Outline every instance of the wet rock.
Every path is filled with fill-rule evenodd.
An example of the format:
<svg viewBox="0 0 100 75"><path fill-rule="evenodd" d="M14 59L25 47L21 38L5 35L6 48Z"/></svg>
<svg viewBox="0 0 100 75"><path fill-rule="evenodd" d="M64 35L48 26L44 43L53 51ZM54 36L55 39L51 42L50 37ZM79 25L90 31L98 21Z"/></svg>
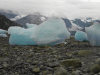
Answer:
<svg viewBox="0 0 100 75"><path fill-rule="evenodd" d="M72 71L71 75L78 75L80 74L76 71Z"/></svg>
<svg viewBox="0 0 100 75"><path fill-rule="evenodd" d="M4 68L8 67L9 65L8 66L7 62L5 62L2 64Z"/></svg>
<svg viewBox="0 0 100 75"><path fill-rule="evenodd" d="M94 64L90 66L90 71L94 73L96 73L100 72L100 66L98 64Z"/></svg>
<svg viewBox="0 0 100 75"><path fill-rule="evenodd" d="M49 74L49 71L47 70L45 71L43 71L43 75L45 75Z"/></svg>
<svg viewBox="0 0 100 75"><path fill-rule="evenodd" d="M0 65L0 69L4 68L2 67L4 66Z"/></svg>
<svg viewBox="0 0 100 75"><path fill-rule="evenodd" d="M40 71L40 68L34 68L32 71L32 72L37 73L41 72Z"/></svg>
<svg viewBox="0 0 100 75"><path fill-rule="evenodd" d="M83 71L83 73L89 73L89 68L85 68Z"/></svg>
<svg viewBox="0 0 100 75"><path fill-rule="evenodd" d="M84 73L86 74L82 74L85 75L92 75L89 73Z"/></svg>
<svg viewBox="0 0 100 75"><path fill-rule="evenodd" d="M59 63L55 62L52 62L48 64L48 66L53 68L59 66Z"/></svg>
<svg viewBox="0 0 100 75"><path fill-rule="evenodd" d="M62 67L59 67L54 73L53 75L69 75L67 70Z"/></svg>
<svg viewBox="0 0 100 75"><path fill-rule="evenodd" d="M33 61L32 64L35 65L39 63L39 61Z"/></svg>
<svg viewBox="0 0 100 75"><path fill-rule="evenodd" d="M99 58L95 60L95 63L99 65L100 67L100 58Z"/></svg>
<svg viewBox="0 0 100 75"><path fill-rule="evenodd" d="M68 66L73 66L75 68L82 67L82 64L80 60L76 59L65 59L67 60L63 60L61 63L61 65L67 66L70 67Z"/></svg>
<svg viewBox="0 0 100 75"><path fill-rule="evenodd" d="M72 53L66 53L66 54L69 58L73 58L74 57Z"/></svg>
<svg viewBox="0 0 100 75"><path fill-rule="evenodd" d="M49 75L53 75L51 74L46 74Z"/></svg>
<svg viewBox="0 0 100 75"><path fill-rule="evenodd" d="M27 60L28 63L31 63L31 60Z"/></svg>

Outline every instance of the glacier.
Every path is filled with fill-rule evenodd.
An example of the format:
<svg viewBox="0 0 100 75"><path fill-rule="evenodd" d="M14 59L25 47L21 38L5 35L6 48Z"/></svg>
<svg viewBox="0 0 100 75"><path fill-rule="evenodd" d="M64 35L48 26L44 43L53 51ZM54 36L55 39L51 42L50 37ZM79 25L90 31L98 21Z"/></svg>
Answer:
<svg viewBox="0 0 100 75"><path fill-rule="evenodd" d="M36 45L36 42L31 38L29 37L32 36L35 30L35 28L34 27L27 29L22 28L17 26L11 26L13 27L9 27L8 32L8 34L11 34L9 40L10 45Z"/></svg>
<svg viewBox="0 0 100 75"><path fill-rule="evenodd" d="M91 26L89 27L85 27L85 30L88 36L88 38L90 42L91 46L100 46L100 23L96 22Z"/></svg>
<svg viewBox="0 0 100 75"><path fill-rule="evenodd" d="M76 31L75 35L75 39L78 41L88 41L88 38L86 33L82 31Z"/></svg>
<svg viewBox="0 0 100 75"><path fill-rule="evenodd" d="M36 41L37 45L43 46L44 45L52 45L50 46L55 45L65 40L65 39L69 39L70 38L70 34L66 27L65 23L62 19L58 18L49 18L48 20L40 24L36 29L33 35L33 36L30 37L33 38L34 41Z"/></svg>
<svg viewBox="0 0 100 75"><path fill-rule="evenodd" d="M27 24L25 25L29 28L35 27L35 28L39 25L33 24L25 23Z"/></svg>
<svg viewBox="0 0 100 75"><path fill-rule="evenodd" d="M0 34L6 34L8 32L6 30L0 29Z"/></svg>

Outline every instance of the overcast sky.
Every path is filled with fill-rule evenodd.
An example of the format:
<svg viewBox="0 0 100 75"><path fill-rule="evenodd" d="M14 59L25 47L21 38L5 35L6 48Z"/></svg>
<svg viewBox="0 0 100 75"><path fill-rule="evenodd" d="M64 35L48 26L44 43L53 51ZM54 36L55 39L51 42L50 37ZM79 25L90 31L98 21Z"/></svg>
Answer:
<svg viewBox="0 0 100 75"><path fill-rule="evenodd" d="M89 17L100 18L100 1L98 0L0 0L0 9L6 9L16 11L20 13L21 14L29 14L35 12L39 12L46 15L50 14L49 15L53 14L57 16L66 17L71 19L74 18L80 18Z"/></svg>

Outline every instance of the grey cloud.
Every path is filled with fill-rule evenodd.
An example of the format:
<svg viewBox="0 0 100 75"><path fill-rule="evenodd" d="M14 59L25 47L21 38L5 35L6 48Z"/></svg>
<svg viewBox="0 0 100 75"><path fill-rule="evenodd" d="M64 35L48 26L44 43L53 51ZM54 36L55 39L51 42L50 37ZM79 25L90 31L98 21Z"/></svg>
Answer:
<svg viewBox="0 0 100 75"><path fill-rule="evenodd" d="M39 12L47 16L49 16L53 14L57 16L65 17L70 18L76 18L87 17L91 16L89 17L98 17L100 18L99 14L100 12L99 13L100 9L100 5L99 1L98 3L91 2L89 1L77 0L1 0L0 4L0 8L2 9L6 9L10 10L17 11L21 14L29 14L35 12Z"/></svg>

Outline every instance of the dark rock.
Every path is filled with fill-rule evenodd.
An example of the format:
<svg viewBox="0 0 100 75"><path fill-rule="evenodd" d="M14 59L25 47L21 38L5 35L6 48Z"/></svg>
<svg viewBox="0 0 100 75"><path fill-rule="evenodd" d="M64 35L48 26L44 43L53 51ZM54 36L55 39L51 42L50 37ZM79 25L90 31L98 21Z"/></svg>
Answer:
<svg viewBox="0 0 100 75"><path fill-rule="evenodd" d="M0 14L0 29L9 30L7 29L11 26L18 26L22 27L22 26L10 20L3 15Z"/></svg>

